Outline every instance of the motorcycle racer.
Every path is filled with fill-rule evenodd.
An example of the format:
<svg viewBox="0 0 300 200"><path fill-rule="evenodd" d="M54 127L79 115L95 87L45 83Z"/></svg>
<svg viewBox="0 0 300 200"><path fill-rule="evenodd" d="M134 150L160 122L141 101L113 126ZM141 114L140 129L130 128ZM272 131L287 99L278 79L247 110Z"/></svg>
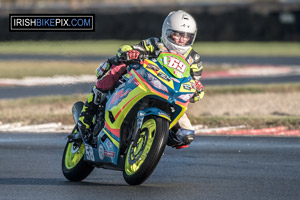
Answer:
<svg viewBox="0 0 300 200"><path fill-rule="evenodd" d="M155 37L149 38L133 46L127 45L120 46L116 56L126 55L127 60L133 60L138 58L143 55L148 55L152 57L157 57L161 51L167 51L181 54L191 66L191 75L195 81L195 86L197 91L190 102L196 102L203 98L204 94L204 88L199 80L201 76L203 67L199 54L195 52L192 48L196 36L197 30L196 22L191 15L184 11L180 10L168 13L170 14L165 19L162 28L162 34L160 39ZM104 104L108 91L114 89L116 83L127 70L126 64L118 62L112 58L111 58L104 62L96 69L97 81L84 105L78 122L78 126L81 132L88 142L91 138L91 126L93 117L96 113L98 106ZM168 145L173 147L180 148L186 147L188 145L194 140L194 130L192 124L185 113L178 122L178 124L170 131Z"/></svg>

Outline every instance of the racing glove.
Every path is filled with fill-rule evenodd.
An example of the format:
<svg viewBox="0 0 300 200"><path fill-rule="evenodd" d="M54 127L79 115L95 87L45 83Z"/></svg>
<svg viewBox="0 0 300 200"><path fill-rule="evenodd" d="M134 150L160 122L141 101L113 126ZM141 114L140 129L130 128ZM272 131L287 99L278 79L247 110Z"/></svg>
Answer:
<svg viewBox="0 0 300 200"><path fill-rule="evenodd" d="M139 51L135 50L130 50L126 52L126 53L127 60L132 60L139 59L140 53Z"/></svg>
<svg viewBox="0 0 300 200"><path fill-rule="evenodd" d="M194 103L202 99L203 99L205 92L204 93L204 88L202 84L199 80L195 80L196 93L195 93L190 102L193 103Z"/></svg>

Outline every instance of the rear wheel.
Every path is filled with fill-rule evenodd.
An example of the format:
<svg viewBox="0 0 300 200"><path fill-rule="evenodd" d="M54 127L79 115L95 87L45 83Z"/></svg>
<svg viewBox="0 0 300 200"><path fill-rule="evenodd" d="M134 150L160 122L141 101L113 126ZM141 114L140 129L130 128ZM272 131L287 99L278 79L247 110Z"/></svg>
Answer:
<svg viewBox="0 0 300 200"><path fill-rule="evenodd" d="M70 142L68 141L65 147L62 160L62 170L64 175L68 180L73 181L80 181L84 179L91 173L94 168L94 167L85 162L84 159L85 147L83 141Z"/></svg>
<svg viewBox="0 0 300 200"><path fill-rule="evenodd" d="M132 143L127 151L124 168L123 175L126 182L131 185L137 185L142 183L151 175L158 163L164 151L168 137L169 123L166 119L160 118L156 116L152 116L145 118L141 129L141 133L137 136L138 138L137 144L134 148Z"/></svg>

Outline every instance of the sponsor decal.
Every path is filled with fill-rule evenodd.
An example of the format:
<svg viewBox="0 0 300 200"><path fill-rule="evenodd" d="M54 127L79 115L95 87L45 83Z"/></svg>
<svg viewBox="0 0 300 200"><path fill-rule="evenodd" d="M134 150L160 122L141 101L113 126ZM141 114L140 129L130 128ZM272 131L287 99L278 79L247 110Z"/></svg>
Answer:
<svg viewBox="0 0 300 200"><path fill-rule="evenodd" d="M173 72L177 77L182 78L183 76L183 74L176 70L173 71Z"/></svg>
<svg viewBox="0 0 300 200"><path fill-rule="evenodd" d="M99 157L102 161L104 158L105 153L103 145L100 144L98 149Z"/></svg>
<svg viewBox="0 0 300 200"><path fill-rule="evenodd" d="M187 60L190 65L195 61L193 59L192 56L189 56L188 60Z"/></svg>
<svg viewBox="0 0 300 200"><path fill-rule="evenodd" d="M165 74L161 72L160 73L159 71L158 76L167 81L171 81L171 78Z"/></svg>
<svg viewBox="0 0 300 200"><path fill-rule="evenodd" d="M141 84L136 80L134 79L132 82L135 86L139 86Z"/></svg>
<svg viewBox="0 0 300 200"><path fill-rule="evenodd" d="M196 90L196 87L194 82L191 82L191 85L194 90Z"/></svg>
<svg viewBox="0 0 300 200"><path fill-rule="evenodd" d="M169 116L162 112L158 112L158 115L165 116L168 118L169 118Z"/></svg>
<svg viewBox="0 0 300 200"><path fill-rule="evenodd" d="M129 88L124 91L124 88L121 89L121 90L116 93L114 93L113 97L108 107L114 106L120 103L123 99L127 97L131 90L130 88L129 90Z"/></svg>
<svg viewBox="0 0 300 200"><path fill-rule="evenodd" d="M183 88L187 90L191 90L192 89L191 85L187 84L183 84Z"/></svg>
<svg viewBox="0 0 300 200"><path fill-rule="evenodd" d="M98 149L99 157L102 160L104 160L105 156L106 157L114 158L116 153L111 151L107 151L105 150L103 145L101 144L100 144ZM113 145L111 141L109 139L108 141L107 139L106 144L108 150L112 150L113 149Z"/></svg>
<svg viewBox="0 0 300 200"><path fill-rule="evenodd" d="M151 69L155 71L159 71L159 68L156 66L152 64L148 64L146 67L146 68Z"/></svg>
<svg viewBox="0 0 300 200"><path fill-rule="evenodd" d="M86 155L87 160L94 161L95 161L93 150L93 148L91 146L87 145L85 145L85 149Z"/></svg>
<svg viewBox="0 0 300 200"><path fill-rule="evenodd" d="M116 157L115 156L115 152L105 151L104 152L104 156L112 158Z"/></svg>
<svg viewBox="0 0 300 200"><path fill-rule="evenodd" d="M109 140L107 140L106 145L108 149L108 150L112 150L113 146L111 141Z"/></svg>

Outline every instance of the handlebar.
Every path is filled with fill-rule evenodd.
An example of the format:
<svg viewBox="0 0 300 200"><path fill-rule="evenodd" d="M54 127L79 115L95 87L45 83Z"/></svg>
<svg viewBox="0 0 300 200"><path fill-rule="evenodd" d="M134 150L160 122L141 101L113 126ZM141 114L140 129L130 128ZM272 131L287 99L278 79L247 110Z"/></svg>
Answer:
<svg viewBox="0 0 300 200"><path fill-rule="evenodd" d="M126 52L123 53L119 56L115 56L108 59L108 60L111 64L115 64L117 65L121 63L122 62L126 64L127 65L143 61L144 59L155 58L155 56L149 56L151 55L141 53L138 58L139 59L132 59L128 60L127 57Z"/></svg>
<svg viewBox="0 0 300 200"><path fill-rule="evenodd" d="M127 54L128 53L124 52L119 56L119 61L126 63L131 63L143 61L144 59L148 59L149 57L149 55L145 53L140 52L140 53L137 59L129 59L127 58Z"/></svg>

